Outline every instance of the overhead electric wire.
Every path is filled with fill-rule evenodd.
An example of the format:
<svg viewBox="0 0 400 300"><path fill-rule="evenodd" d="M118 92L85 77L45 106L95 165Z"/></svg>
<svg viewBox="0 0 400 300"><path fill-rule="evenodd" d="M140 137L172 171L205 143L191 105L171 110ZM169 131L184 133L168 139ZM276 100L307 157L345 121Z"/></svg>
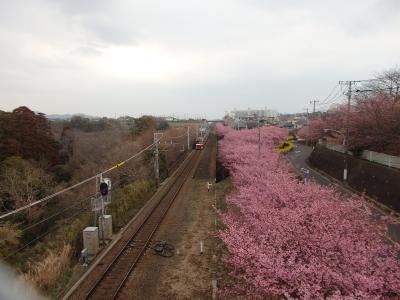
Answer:
<svg viewBox="0 0 400 300"><path fill-rule="evenodd" d="M37 226L65 212L82 204L89 199L95 195L91 195L91 196L85 198L77 203L62 209L62 210L50 216L43 219L20 230L20 232L24 232Z"/></svg>
<svg viewBox="0 0 400 300"><path fill-rule="evenodd" d="M338 91L334 96L334 97L325 103L319 104L319 106L325 106L330 105L334 103L341 97L342 97L341 91Z"/></svg>
<svg viewBox="0 0 400 300"><path fill-rule="evenodd" d="M127 162L137 157L144 152L152 147L164 137L162 136L160 138L148 146L137 153L106 170L71 186L62 190L52 194L34 202L0 216L0 220L41 203L49 200L61 194L90 181L101 175L111 171L122 166ZM50 229L31 240L22 246L17 248L10 254L3 258L3 260L6 260L13 256L47 235L54 231L67 221L84 212L91 208L90 207L79 209L79 210L61 221ZM58 216L67 211L85 203L85 201L96 195L91 195L74 204L67 207L33 224L29 225L21 230L22 233L37 226ZM121 180L112 186L115 187L119 187L120 189ZM179 137L188 136L185 134ZM128 178L132 177L133 175L128 176Z"/></svg>
<svg viewBox="0 0 400 300"><path fill-rule="evenodd" d="M80 201L79 202L67 207L56 213L48 217L28 226L20 230L21 234L22 233L39 225L65 212L72 208L76 207L84 203L88 199L96 195L92 195L88 197L86 197ZM45 236L49 234L62 225L62 223L60 223L43 233L39 235L38 236L22 246L16 249L10 254L4 258L3 259L5 260L19 252L23 250L35 242L39 240ZM79 210L61 221L65 223L65 221L70 219L88 210L90 208L88 207ZM115 183L117 184L113 184L113 188L115 189L115 187L119 187L120 183L120 182ZM133 176L129 176L127 177L131 177Z"/></svg>
<svg viewBox="0 0 400 300"><path fill-rule="evenodd" d="M325 99L321 101L319 105L323 105L324 103L329 101L328 99L330 98L336 89L339 85L340 84L336 84L328 95Z"/></svg>
<svg viewBox="0 0 400 300"><path fill-rule="evenodd" d="M377 92L384 91L388 90L386 91L391 91L395 89L393 88L379 88L375 89L368 89L362 90L358 89L353 91L357 93L366 92Z"/></svg>
<svg viewBox="0 0 400 300"><path fill-rule="evenodd" d="M4 260L4 261L8 259L24 249L30 245L44 237L50 233L54 231L61 226L61 221L60 223L56 225L49 230L33 239L27 243L20 247L16 249L11 253L2 259ZM81 210L63 220L65 222L79 214L83 212ZM84 211L88 209L89 208L82 210Z"/></svg>
<svg viewBox="0 0 400 300"><path fill-rule="evenodd" d="M69 187L57 192L38 200L26 205L14 210L4 214L0 216L0 220L1 220L15 214L44 202L49 200L67 191L71 190L88 182L102 175L122 166L123 165L127 162L135 158L146 151L147 150L154 146L156 142L160 141L161 137L160 139L153 143L127 159L118 163L106 170L86 179L75 184Z"/></svg>
<svg viewBox="0 0 400 300"><path fill-rule="evenodd" d="M179 136L167 137L164 138L168 139L176 139L184 137L187 137L187 133L184 134Z"/></svg>

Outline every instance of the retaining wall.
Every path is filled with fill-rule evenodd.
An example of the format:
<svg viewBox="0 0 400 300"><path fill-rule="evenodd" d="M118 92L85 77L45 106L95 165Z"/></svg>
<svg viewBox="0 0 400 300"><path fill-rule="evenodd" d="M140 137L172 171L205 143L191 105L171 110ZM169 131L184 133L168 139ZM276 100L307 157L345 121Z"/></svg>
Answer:
<svg viewBox="0 0 400 300"><path fill-rule="evenodd" d="M400 212L400 170L388 167L361 159L348 155L348 184L353 188L360 192L364 192L369 196L399 212ZM331 176L339 180L343 180L344 159L342 153L331 150L324 147L317 146L310 155L309 160L310 165L319 169L325 172Z"/></svg>

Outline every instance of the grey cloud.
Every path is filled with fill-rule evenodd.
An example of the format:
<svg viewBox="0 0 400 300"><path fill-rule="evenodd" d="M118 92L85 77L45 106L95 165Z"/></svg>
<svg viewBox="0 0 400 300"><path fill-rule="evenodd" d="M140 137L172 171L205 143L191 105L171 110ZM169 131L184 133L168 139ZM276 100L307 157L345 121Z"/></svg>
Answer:
<svg viewBox="0 0 400 300"><path fill-rule="evenodd" d="M49 5L57 7L60 12L74 23L79 25L85 32L88 39L95 39L104 44L127 45L138 45L137 34L126 18L121 18L121 16L116 5L117 1L97 0L87 0L83 1L79 0L46 0Z"/></svg>
<svg viewBox="0 0 400 300"><path fill-rule="evenodd" d="M49 4L53 5L57 5L62 12L67 15L77 16L82 15L92 14L98 12L105 11L111 7L115 1L103 0L50 0L46 0Z"/></svg>
<svg viewBox="0 0 400 300"><path fill-rule="evenodd" d="M86 30L87 30L97 38L106 44L123 45L138 46L137 33L127 24L117 18L114 19L105 17L86 17L82 22Z"/></svg>
<svg viewBox="0 0 400 300"><path fill-rule="evenodd" d="M0 12L0 109L10 110L19 105L31 106L35 110L47 113L72 113L78 111L92 115L139 114L205 113L210 116L219 116L231 108L266 107L285 112L301 111L313 98L324 98L337 80L362 79L399 63L400 40L399 0L320 1L224 0L216 1L172 0L168 1L154 0L139 1L135 0L52 0L30 1L15 0L4 5L5 9ZM146 60L155 69L165 66L165 75L156 80L141 80L140 73L132 77L117 76L130 71L123 68L124 60L137 49L153 51ZM106 61L109 49L129 49L119 57ZM108 73L109 65L115 63L118 68ZM138 61L134 60L128 65L134 69ZM146 66L142 67L143 73L147 71ZM159 52L162 59L157 60Z"/></svg>
<svg viewBox="0 0 400 300"><path fill-rule="evenodd" d="M76 54L86 56L99 56L103 54L104 52L99 49L102 49L98 47L82 46L81 46L70 51L71 54Z"/></svg>

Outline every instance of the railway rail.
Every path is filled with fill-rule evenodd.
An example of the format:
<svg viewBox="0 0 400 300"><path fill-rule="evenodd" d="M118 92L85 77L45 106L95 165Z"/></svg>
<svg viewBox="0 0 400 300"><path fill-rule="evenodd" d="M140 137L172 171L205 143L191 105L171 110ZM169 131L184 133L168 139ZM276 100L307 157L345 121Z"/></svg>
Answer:
<svg viewBox="0 0 400 300"><path fill-rule="evenodd" d="M124 286L140 259L146 251L151 241L154 234L162 222L169 209L185 183L193 169L196 169L198 160L199 160L202 152L192 151L184 162L182 168L178 168L176 175L158 202L146 216L138 228L134 230L125 236L123 236L119 242L120 246L112 260L108 264L106 268L102 270L95 281L83 287L78 287L76 293L72 293L67 299L117 299Z"/></svg>

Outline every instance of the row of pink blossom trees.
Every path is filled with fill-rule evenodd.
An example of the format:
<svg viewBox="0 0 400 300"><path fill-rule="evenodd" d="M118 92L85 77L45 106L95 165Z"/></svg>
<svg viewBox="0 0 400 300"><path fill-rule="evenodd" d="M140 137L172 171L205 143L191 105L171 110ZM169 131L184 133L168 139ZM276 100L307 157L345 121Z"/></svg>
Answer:
<svg viewBox="0 0 400 300"><path fill-rule="evenodd" d="M396 256L399 247L387 242L385 237L387 220L373 220L361 198L345 199L332 189L312 183L306 185L299 183L289 164L276 150L276 143L288 136L285 130L274 127L265 127L261 128L262 150L258 156L258 134L256 130L234 131L220 124L217 127L219 134L224 136L219 143L219 159L229 169L235 189L226 199L230 209L221 216L226 228L218 234L227 247L226 262L233 268L236 285L229 292L241 294L246 298L265 298L269 296L285 297L291 299L368 299L397 298L400 287L400 263Z"/></svg>
<svg viewBox="0 0 400 300"><path fill-rule="evenodd" d="M347 116L348 120L349 133L348 140L350 150L356 151L365 149L395 155L400 155L400 141L399 137L400 119L400 96L392 97L389 95L375 95L357 99L353 102L349 113L346 106L339 106L324 113L321 116L310 121L308 125L299 130L298 135L311 140L315 140L327 136L323 129L327 128L337 130L345 134L347 125ZM341 143L341 137L337 135L337 142Z"/></svg>

